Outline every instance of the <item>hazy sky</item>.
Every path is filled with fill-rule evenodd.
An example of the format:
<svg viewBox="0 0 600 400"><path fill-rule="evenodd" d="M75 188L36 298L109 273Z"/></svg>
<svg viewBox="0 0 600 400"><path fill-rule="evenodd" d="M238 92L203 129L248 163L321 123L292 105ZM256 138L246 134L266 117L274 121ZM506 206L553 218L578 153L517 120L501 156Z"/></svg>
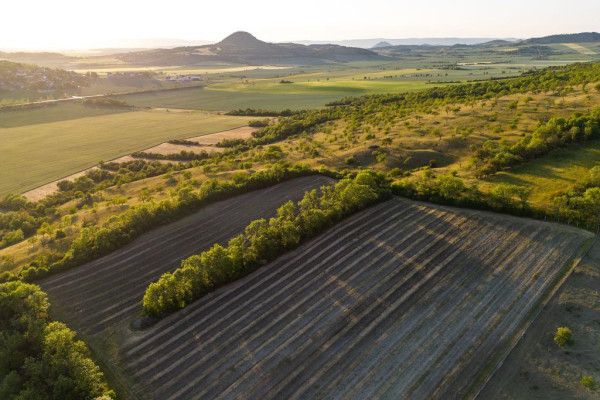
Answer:
<svg viewBox="0 0 600 400"><path fill-rule="evenodd" d="M430 0L411 1L385 0L301 0L297 1L273 0L181 0L177 1L131 0L0 0L0 48L30 48L59 49L101 47L112 45L120 39L163 38L175 38L195 40L218 40L236 30L245 30L266 41L317 40L333 40L383 37L390 38L427 37L531 37L557 33L569 33L600 30L600 0L506 0L502 1Z"/></svg>

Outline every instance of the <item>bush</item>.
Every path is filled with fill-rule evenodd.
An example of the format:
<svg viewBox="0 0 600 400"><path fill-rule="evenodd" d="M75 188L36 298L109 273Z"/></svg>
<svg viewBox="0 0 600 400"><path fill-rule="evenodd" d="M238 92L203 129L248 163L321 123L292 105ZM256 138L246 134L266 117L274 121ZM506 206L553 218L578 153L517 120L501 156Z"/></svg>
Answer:
<svg viewBox="0 0 600 400"><path fill-rule="evenodd" d="M595 388L595 381L593 377L588 375L585 375L581 378L580 383L580 384L589 390L594 390Z"/></svg>
<svg viewBox="0 0 600 400"><path fill-rule="evenodd" d="M269 121L271 121L267 118L259 120L250 120L247 124L251 127L264 127L269 125Z"/></svg>
<svg viewBox="0 0 600 400"><path fill-rule="evenodd" d="M554 342L561 348L568 344L572 344L572 334L571 330L567 327L558 327L554 337Z"/></svg>

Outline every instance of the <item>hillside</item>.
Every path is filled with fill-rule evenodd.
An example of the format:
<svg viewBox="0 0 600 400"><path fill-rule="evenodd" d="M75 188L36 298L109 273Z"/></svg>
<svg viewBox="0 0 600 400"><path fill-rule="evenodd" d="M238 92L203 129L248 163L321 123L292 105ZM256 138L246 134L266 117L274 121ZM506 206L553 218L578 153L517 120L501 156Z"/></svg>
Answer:
<svg viewBox="0 0 600 400"><path fill-rule="evenodd" d="M392 44L386 41L383 41L379 42L373 46L372 47L373 49L380 48L388 47L393 46Z"/></svg>
<svg viewBox="0 0 600 400"><path fill-rule="evenodd" d="M70 89L76 89L82 86L90 85L90 77L73 72L60 69L45 68L32 65L12 62L4 60L0 60L0 93L5 92L27 91L48 92L53 92L62 91Z"/></svg>
<svg viewBox="0 0 600 400"><path fill-rule="evenodd" d="M383 59L380 55L368 50L329 44L308 46L291 43L269 43L259 40L247 32L235 32L220 42L212 45L183 47L172 49L161 49L129 53L117 55L117 58L129 64L142 65L192 65L208 62L222 62L259 65L273 64L296 65L315 65L333 62L341 62Z"/></svg>
<svg viewBox="0 0 600 400"><path fill-rule="evenodd" d="M600 42L600 33L594 32L581 32L583 33L569 34L561 34L553 35L537 38L533 38L525 40L521 43L526 44L546 44L569 43L585 43Z"/></svg>

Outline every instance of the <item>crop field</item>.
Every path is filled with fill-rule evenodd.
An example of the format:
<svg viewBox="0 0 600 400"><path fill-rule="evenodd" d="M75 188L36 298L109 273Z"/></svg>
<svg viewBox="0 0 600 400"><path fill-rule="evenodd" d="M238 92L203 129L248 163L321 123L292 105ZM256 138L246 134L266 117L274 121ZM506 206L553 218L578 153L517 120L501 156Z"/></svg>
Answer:
<svg viewBox="0 0 600 400"><path fill-rule="evenodd" d="M223 90L213 90L205 88L159 92L114 96L117 100L122 100L139 107L154 107L188 109L219 111L251 107L275 110L292 109L302 109L319 108L332 101L344 96L344 94L336 93L307 94L279 93L274 94L264 93L252 93Z"/></svg>
<svg viewBox="0 0 600 400"><path fill-rule="evenodd" d="M212 133L246 125L248 118L219 115L197 112L169 112L162 110L119 112L111 113L91 110L91 116L84 116L77 107L66 106L75 113L75 119L68 119L68 110L64 115L60 115L60 106L39 110L49 118L50 122L42 123L44 116L40 114L33 125L24 125L21 112L0 113L0 117L12 118L12 113L19 122L14 122L14 126L0 129L0 154L2 154L2 166L0 170L0 196L10 193L20 193L90 167L97 164L101 160L109 160L156 145L171 139L178 139ZM0 123L0 125L10 126L10 122Z"/></svg>
<svg viewBox="0 0 600 400"><path fill-rule="evenodd" d="M124 248L109 255L63 274L45 280L41 284L58 307L64 308L70 319L74 318L73 325L91 332L95 332L107 326L140 314L142 296L148 284L156 280L164 273L178 267L182 259L206 249L218 241L222 243L242 231L245 226L255 219L274 215L276 209L288 200L298 201L306 191L318 188L331 182L330 179L319 176L310 176L285 182L267 189L255 191L207 206L193 215L145 235Z"/></svg>
<svg viewBox="0 0 600 400"><path fill-rule="evenodd" d="M496 354L506 346L531 311L592 234L571 228L493 214L433 206L396 198L359 213L299 248L238 282L205 297L145 331L133 333L122 324L136 317L145 285L177 264L176 260L231 236L256 213L267 197L272 204L283 202L282 189L251 193L252 200L234 199L208 207L197 215L153 233L104 258L42 282L60 316L86 335L90 345L102 347L104 360L118 370L133 397L162 399L231 398L462 398ZM316 187L315 178L304 178L280 185Z"/></svg>
<svg viewBox="0 0 600 400"><path fill-rule="evenodd" d="M580 384L581 376L598 374L600 364L600 331L598 327L600 315L600 245L597 241L527 331L523 338L511 353L480 395L480 399L501 400L529 400L533 399L556 400L571 399L598 400L598 390L589 390ZM556 329L560 326L569 327L573 333L573 342L562 349L557 346L553 339Z"/></svg>

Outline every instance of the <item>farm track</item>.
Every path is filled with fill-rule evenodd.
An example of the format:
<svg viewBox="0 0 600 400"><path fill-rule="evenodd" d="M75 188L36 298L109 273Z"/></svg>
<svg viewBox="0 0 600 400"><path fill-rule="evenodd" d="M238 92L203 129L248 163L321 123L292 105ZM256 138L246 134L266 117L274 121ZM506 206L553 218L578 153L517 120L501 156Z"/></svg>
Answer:
<svg viewBox="0 0 600 400"><path fill-rule="evenodd" d="M590 236L587 232L531 220L427 205L395 198L353 216L308 243L250 275L199 300L146 331L125 337L118 345L114 362L132 384L133 391L141 398L167 399L360 398L460 399L503 344L510 340L528 313ZM129 279L145 280L137 275L123 280L124 287Z"/></svg>
<svg viewBox="0 0 600 400"><path fill-rule="evenodd" d="M330 179L319 176L309 176L288 181L266 189L251 192L207 206L190 216L144 235L125 247L97 260L41 281L40 285L49 295L52 302L57 304L63 317L76 328L91 333L97 333L107 327L139 315L143 294L148 284L158 279L162 274L178 267L182 259L205 250L216 242L223 243L243 230L246 225L254 219L273 216L278 207L288 200L299 200L306 191L331 183Z"/></svg>

